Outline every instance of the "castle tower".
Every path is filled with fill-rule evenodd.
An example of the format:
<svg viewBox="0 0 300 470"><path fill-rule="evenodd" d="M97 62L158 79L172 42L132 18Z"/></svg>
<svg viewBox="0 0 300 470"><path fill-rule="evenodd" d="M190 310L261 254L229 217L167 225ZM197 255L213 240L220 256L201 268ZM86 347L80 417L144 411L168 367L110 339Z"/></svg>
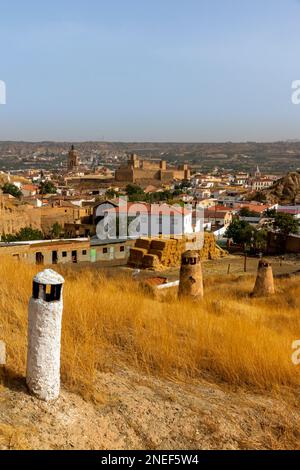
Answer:
<svg viewBox="0 0 300 470"><path fill-rule="evenodd" d="M256 281L252 295L254 297L262 297L274 294L275 292L274 285L273 272L271 264L267 261L263 259L259 261Z"/></svg>
<svg viewBox="0 0 300 470"><path fill-rule="evenodd" d="M138 156L136 154L132 153L131 155L130 153L129 162L129 166L135 169L139 168L140 164Z"/></svg>
<svg viewBox="0 0 300 470"><path fill-rule="evenodd" d="M203 282L202 269L199 252L195 251L187 251L182 254L180 274L180 279L178 295L179 298L190 298L195 301L201 300L203 297Z"/></svg>
<svg viewBox="0 0 300 470"><path fill-rule="evenodd" d="M58 398L60 390L60 360L61 338L61 329L63 305L62 294L64 279L61 275L50 269L46 269L35 276L33 280L33 289L32 296L29 302L28 327L28 344L26 381L29 389L33 394L42 400L49 401Z"/></svg>
<svg viewBox="0 0 300 470"><path fill-rule="evenodd" d="M68 169L70 172L75 171L78 169L79 163L79 156L77 151L75 149L73 144L68 154Z"/></svg>

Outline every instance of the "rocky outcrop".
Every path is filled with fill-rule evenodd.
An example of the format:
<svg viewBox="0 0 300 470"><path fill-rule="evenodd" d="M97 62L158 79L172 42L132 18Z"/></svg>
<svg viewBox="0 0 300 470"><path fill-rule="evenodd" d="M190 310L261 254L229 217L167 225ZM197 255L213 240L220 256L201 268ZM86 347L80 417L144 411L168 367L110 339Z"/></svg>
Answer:
<svg viewBox="0 0 300 470"><path fill-rule="evenodd" d="M284 177L275 182L271 188L265 190L261 193L264 198L267 202L273 203L288 204L300 203L300 172L291 172Z"/></svg>

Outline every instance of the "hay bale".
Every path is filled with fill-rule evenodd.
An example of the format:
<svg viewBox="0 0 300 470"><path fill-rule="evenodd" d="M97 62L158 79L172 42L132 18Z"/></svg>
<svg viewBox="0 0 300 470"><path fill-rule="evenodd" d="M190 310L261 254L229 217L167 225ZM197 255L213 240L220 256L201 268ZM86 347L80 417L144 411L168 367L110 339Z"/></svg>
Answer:
<svg viewBox="0 0 300 470"><path fill-rule="evenodd" d="M158 269L160 266L159 258L156 255L148 254L144 256L142 264L144 268Z"/></svg>
<svg viewBox="0 0 300 470"><path fill-rule="evenodd" d="M131 248L130 251L128 261L128 265L132 267L140 267L142 264L143 259L145 255L146 253L147 255L147 251L146 249L138 248Z"/></svg>
<svg viewBox="0 0 300 470"><path fill-rule="evenodd" d="M167 248L169 240L152 240L151 243L151 247L149 248L156 250L163 250Z"/></svg>
<svg viewBox="0 0 300 470"><path fill-rule="evenodd" d="M134 260L140 260L145 256L143 255L147 254L147 250L146 249L138 248L131 248L130 251L130 258Z"/></svg>
<svg viewBox="0 0 300 470"><path fill-rule="evenodd" d="M160 250L150 249L148 253L149 254L156 255L159 259L160 260L164 259L163 258L163 251Z"/></svg>
<svg viewBox="0 0 300 470"><path fill-rule="evenodd" d="M151 241L150 239L146 239L140 238L141 239L137 239L135 243L135 248L140 248L144 249L148 251L150 249Z"/></svg>
<svg viewBox="0 0 300 470"><path fill-rule="evenodd" d="M172 236L172 238L162 239L164 238L157 238L151 239L143 238L136 240L134 248L131 248L128 263L131 266L138 267L142 267L146 269L150 269L161 270L170 267L175 267L180 266L182 253L186 251L186 242L191 241L190 236ZM217 259L226 256L228 253L217 245L214 235L206 232L204 235L204 243L202 249L198 250L201 260Z"/></svg>

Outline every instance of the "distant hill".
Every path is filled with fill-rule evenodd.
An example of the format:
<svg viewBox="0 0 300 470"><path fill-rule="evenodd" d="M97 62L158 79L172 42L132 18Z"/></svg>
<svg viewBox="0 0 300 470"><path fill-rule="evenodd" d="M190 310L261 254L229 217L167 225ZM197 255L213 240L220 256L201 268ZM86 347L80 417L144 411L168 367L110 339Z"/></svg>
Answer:
<svg viewBox="0 0 300 470"><path fill-rule="evenodd" d="M298 171L300 167L300 141L264 143L260 142L239 142L202 143L166 142L110 142L104 141L73 142L80 154L81 159L90 160L91 156L99 156L104 162L106 157L125 156L126 153L136 153L142 157L153 158L162 158L172 163L188 161L195 171L210 171L217 167L229 171L244 171L253 173L258 165L263 174L271 173L281 176L287 172ZM10 170L34 168L55 168L54 161L60 169L60 163L65 162L66 154L70 148L71 142L10 142L0 141L0 168L6 171Z"/></svg>
<svg viewBox="0 0 300 470"><path fill-rule="evenodd" d="M300 203L300 172L298 171L296 172L291 172L282 178L278 180L274 183L272 187L262 191L261 194L262 198L271 203L290 204Z"/></svg>

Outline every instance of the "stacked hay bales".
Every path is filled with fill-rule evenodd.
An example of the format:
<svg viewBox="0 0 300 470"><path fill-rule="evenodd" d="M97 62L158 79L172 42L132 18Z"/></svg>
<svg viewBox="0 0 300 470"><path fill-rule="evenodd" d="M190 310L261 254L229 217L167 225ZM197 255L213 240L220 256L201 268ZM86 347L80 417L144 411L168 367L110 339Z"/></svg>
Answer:
<svg viewBox="0 0 300 470"><path fill-rule="evenodd" d="M163 267L163 266L159 259L157 255L150 254L146 254L143 259L142 266L145 269L161 270Z"/></svg>
<svg viewBox="0 0 300 470"><path fill-rule="evenodd" d="M204 237L204 241L203 248L199 251L201 260L211 260L218 259L227 255L226 251L219 247L216 243L215 237L214 237L213 233L211 233L205 232Z"/></svg>
<svg viewBox="0 0 300 470"><path fill-rule="evenodd" d="M128 265L133 267L137 267L137 268L142 266L144 257L147 253L147 251L146 249L138 248L135 247L130 249L130 253L128 263Z"/></svg>
<svg viewBox="0 0 300 470"><path fill-rule="evenodd" d="M136 240L135 245L136 248L145 249L147 252L150 248L151 244L151 240L146 238L141 238Z"/></svg>
<svg viewBox="0 0 300 470"><path fill-rule="evenodd" d="M141 238L136 241L134 248L131 248L128 263L129 266L155 270L162 270L167 268L180 266L182 253L186 250L186 241L190 241L183 237L174 237L169 239L160 238L150 239ZM210 233L204 233L204 243L203 247L199 252L201 260L216 259L226 255L226 252L217 246L216 244L214 235Z"/></svg>
<svg viewBox="0 0 300 470"><path fill-rule="evenodd" d="M149 254L156 256L164 267L169 267L176 266L180 263L181 255L184 250L185 241L181 239L172 238L174 239L165 239L167 240L160 239L156 240L156 239L152 240L149 252Z"/></svg>

